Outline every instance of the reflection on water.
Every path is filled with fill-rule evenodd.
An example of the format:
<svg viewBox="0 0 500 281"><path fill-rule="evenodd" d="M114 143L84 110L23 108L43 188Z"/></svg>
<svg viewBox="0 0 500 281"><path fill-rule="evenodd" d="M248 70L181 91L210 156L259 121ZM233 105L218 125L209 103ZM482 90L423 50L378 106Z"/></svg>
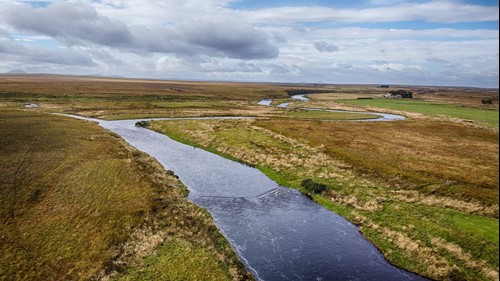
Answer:
<svg viewBox="0 0 500 281"><path fill-rule="evenodd" d="M271 106L272 100L273 99L266 99L259 101L258 104L261 105L267 106Z"/></svg>
<svg viewBox="0 0 500 281"><path fill-rule="evenodd" d="M310 99L306 97L304 96L306 95L294 95L290 97L292 98L292 99L300 101L309 101Z"/></svg>
<svg viewBox="0 0 500 281"><path fill-rule="evenodd" d="M418 276L398 269L390 265L375 247L362 237L357 228L341 217L323 208L295 190L280 188L275 191L259 198L193 198L194 202L210 210L222 232L229 238L239 254L243 258L256 277L261 280L422 280Z"/></svg>
<svg viewBox="0 0 500 281"><path fill-rule="evenodd" d="M189 199L211 212L217 225L230 242L247 268L260 280L423 280L423 278L391 266L373 245L361 236L356 227L338 215L323 208L297 191L281 187L271 180L258 170L226 159L200 149L176 142L165 136L147 129L134 127L136 120L120 121L102 121L93 119L103 127L122 136L128 143L154 157L167 169L173 170L190 190Z"/></svg>

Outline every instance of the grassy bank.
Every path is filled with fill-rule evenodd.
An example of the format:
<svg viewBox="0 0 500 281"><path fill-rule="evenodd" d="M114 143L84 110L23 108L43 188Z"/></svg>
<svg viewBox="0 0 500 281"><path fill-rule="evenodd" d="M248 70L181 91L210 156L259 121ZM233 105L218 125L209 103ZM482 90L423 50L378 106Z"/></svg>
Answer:
<svg viewBox="0 0 500 281"><path fill-rule="evenodd" d="M342 215L358 225L365 236L378 246L387 258L396 265L434 279L461 278L467 280L494 280L498 279L498 160L498 133L443 122L418 121L385 123L349 123L272 119L268 120L202 121L172 121L153 122L152 128L179 140L255 166L279 183L286 186L301 189L301 183L306 177L327 185L328 190L314 197L320 204Z"/></svg>
<svg viewBox="0 0 500 281"><path fill-rule="evenodd" d="M192 279L215 280L244 280L251 279L224 238L218 231L208 213L185 200L186 189L176 178L166 173L156 161L126 145L120 138L103 130L95 124L63 117L24 111L0 110L0 219L0 280L81 280L98 279L110 276L121 279L136 280L135 275L139 272L158 271L157 278L168 280ZM179 268L179 262L187 266ZM166 267L171 270L159 270Z"/></svg>

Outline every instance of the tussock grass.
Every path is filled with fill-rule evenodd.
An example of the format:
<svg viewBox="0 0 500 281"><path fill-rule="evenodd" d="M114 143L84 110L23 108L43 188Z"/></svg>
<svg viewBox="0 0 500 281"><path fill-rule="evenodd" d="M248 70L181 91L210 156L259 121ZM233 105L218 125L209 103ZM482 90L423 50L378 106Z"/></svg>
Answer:
<svg viewBox="0 0 500 281"><path fill-rule="evenodd" d="M193 276L200 277L201 272L206 272L207 277L214 276L212 272L217 272L219 280L243 280L251 278L217 229L208 213L185 200L186 189L173 177L168 175L157 162L128 146L119 138L94 124L64 117L25 111L0 110L0 253L0 280L85 280L103 278L136 266L142 266L141 257L146 258L151 255L179 263L178 257L197 267ZM182 273L188 280L191 272L178 272L174 269L163 275L167 279ZM167 248L174 247L177 252L163 251L155 255L155 250L160 244ZM196 255L188 255L192 251L196 251ZM178 253L188 253L183 256Z"/></svg>
<svg viewBox="0 0 500 281"><path fill-rule="evenodd" d="M255 121L251 120L218 121L214 120L170 121L152 122L152 128L178 140L201 147L227 157L255 166L282 185L299 189L302 181L309 178L328 187L328 191L313 196L315 200L360 226L360 231L378 247L391 262L399 266L434 279L463 278L467 280L494 280L498 279L498 154L497 133L452 123L421 120L405 122L379 123L346 123L272 119ZM463 170L470 171L464 175Z"/></svg>

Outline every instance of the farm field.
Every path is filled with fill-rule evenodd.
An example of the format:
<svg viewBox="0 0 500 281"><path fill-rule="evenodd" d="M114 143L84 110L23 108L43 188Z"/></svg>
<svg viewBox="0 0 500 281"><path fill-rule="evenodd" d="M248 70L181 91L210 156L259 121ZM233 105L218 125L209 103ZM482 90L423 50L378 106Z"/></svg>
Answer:
<svg viewBox="0 0 500 281"><path fill-rule="evenodd" d="M254 116L252 120L184 120L152 122L149 128L167 135L174 139L258 168L279 184L308 193L301 183L307 178L328 188L319 194L309 194L315 201L358 225L363 235L375 244L391 263L435 280L498 280L499 255L498 210L499 190L498 91L460 88L402 87L419 93L414 100L393 100L379 99L387 90L368 85L259 84L255 83L192 82L39 75L0 75L0 166L2 173L2 205L1 251L9 253L0 258L0 280L5 276L36 280L59 279L83 280L111 275L118 280L165 279L247 280L253 278L245 270L206 212L185 200L186 190L176 178L162 169L157 162L131 148L118 137L90 123L53 115L48 113L67 113L110 120L163 117ZM373 118L368 111L379 111L406 115L408 120L391 122L345 122L341 120ZM322 92L308 95L312 99L309 103L292 101L286 92L290 89ZM300 107L364 110L367 114L337 113L299 110ZM292 109L256 105L261 99L274 99L274 103L291 102ZM149 242L145 251L129 252L144 241ZM494 99L493 105L481 105L481 99ZM35 108L25 108L25 104L37 104Z"/></svg>

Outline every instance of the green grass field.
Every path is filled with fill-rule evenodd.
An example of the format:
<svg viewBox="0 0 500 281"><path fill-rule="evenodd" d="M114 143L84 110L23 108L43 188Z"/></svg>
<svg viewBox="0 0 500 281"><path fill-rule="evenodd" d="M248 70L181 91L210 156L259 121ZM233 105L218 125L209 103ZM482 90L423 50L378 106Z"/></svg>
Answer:
<svg viewBox="0 0 500 281"><path fill-rule="evenodd" d="M468 120L476 121L482 124L497 128L499 127L499 112L496 110L491 110L467 107L453 105L440 103L403 99L368 99L364 100L336 100L336 102L348 104L388 109L418 113L434 116L448 116Z"/></svg>

